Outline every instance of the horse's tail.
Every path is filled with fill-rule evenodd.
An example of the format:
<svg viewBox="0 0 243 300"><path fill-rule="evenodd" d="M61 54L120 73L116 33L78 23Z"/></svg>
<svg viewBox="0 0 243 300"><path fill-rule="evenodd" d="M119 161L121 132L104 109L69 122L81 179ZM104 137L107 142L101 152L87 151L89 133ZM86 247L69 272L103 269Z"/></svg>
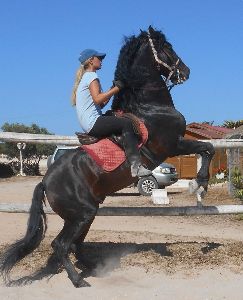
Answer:
<svg viewBox="0 0 243 300"><path fill-rule="evenodd" d="M44 193L44 187L41 181L35 188L33 195L29 218L27 226L27 230L25 235L22 239L18 240L13 244L1 255L0 260L0 271L6 283L11 282L9 275L14 265L37 248L44 237L47 228L46 217L43 209Z"/></svg>

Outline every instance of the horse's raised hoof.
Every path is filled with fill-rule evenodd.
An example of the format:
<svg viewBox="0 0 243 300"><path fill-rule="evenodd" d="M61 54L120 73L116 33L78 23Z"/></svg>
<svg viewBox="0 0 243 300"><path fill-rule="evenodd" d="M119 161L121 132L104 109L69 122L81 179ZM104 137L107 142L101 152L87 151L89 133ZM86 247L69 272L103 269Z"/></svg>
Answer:
<svg viewBox="0 0 243 300"><path fill-rule="evenodd" d="M203 186L200 186L197 191L196 193L197 197L197 206L201 207L203 206L202 201L204 198L207 192L206 191Z"/></svg>
<svg viewBox="0 0 243 300"><path fill-rule="evenodd" d="M199 186L196 180L194 179L190 181L189 184L189 193L192 194L193 194L198 190Z"/></svg>

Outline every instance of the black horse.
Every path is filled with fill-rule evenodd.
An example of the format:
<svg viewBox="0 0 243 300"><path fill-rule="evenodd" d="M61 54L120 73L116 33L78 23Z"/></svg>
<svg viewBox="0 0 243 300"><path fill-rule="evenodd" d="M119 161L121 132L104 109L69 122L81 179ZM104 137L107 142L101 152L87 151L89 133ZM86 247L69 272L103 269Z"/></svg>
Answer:
<svg viewBox="0 0 243 300"><path fill-rule="evenodd" d="M112 110L120 110L131 113L143 120L148 130L149 136L146 144L142 151L143 162L152 169L168 157L196 153L202 155L202 166L197 175L196 181L198 188L202 187L207 190L209 175L209 166L214 150L211 144L202 142L183 139L187 125L184 118L175 108L170 93L169 82L175 85L183 82L189 78L189 69L175 53L171 45L160 31L155 31L151 26L148 31L143 31L137 36L127 38L120 52L115 74L115 78L125 82L126 88L113 99ZM100 204L105 199L106 195L110 194L133 183L136 179L131 177L129 164L126 162L112 172L106 172L98 166L86 152L79 149L75 149L67 152L49 168L41 183L35 187L27 230L25 237L9 247L2 257L0 263L0 270L7 284L11 283L9 273L15 264L38 247L45 234L46 226L45 214L43 210L43 203L45 196L53 210L64 220L64 227L52 243L53 255L60 266L64 266L70 279L76 288L89 285L76 270L69 257L69 252L74 251L78 257L81 251L80 247L95 217Z"/></svg>

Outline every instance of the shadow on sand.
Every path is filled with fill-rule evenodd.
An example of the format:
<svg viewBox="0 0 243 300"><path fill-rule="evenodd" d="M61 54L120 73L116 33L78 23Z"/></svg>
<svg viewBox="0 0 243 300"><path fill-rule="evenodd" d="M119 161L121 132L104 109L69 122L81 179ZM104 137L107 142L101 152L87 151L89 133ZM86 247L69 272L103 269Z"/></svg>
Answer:
<svg viewBox="0 0 243 300"><path fill-rule="evenodd" d="M202 255L206 255L206 254L222 245L218 243L205 243L201 244L197 242L187 242L165 243L149 243L139 244L135 243L91 242L85 242L81 247L81 249L75 257L71 257L76 268L80 270L82 277L86 278L90 276L97 277L103 277L121 266L121 262L123 258L131 254L138 254L143 252L152 251L162 257L168 257L173 258L174 254L169 248L176 245L185 247L189 245L195 244ZM54 254L51 254L45 266L36 271L32 274L12 281L7 285L11 286L30 284L31 282L45 278L50 278L63 270L63 267L57 259ZM40 249L40 259L43 260L43 255ZM48 253L50 249L45 249L44 254Z"/></svg>

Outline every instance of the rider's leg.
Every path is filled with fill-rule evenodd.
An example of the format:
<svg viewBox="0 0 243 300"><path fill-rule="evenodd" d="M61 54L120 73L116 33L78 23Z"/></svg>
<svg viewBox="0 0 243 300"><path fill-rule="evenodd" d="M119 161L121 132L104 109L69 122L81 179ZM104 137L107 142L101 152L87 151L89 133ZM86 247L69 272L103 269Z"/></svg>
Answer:
<svg viewBox="0 0 243 300"><path fill-rule="evenodd" d="M127 158L131 165L131 173L132 177L134 177L139 176L137 177L147 176L152 174L152 172L144 167L141 162L141 158L139 153L138 150L138 142L137 138L134 133L133 133L129 131L126 131L122 133L124 143L123 144Z"/></svg>
<svg viewBox="0 0 243 300"><path fill-rule="evenodd" d="M109 136L113 134L121 134L124 139L124 149L128 160L131 165L131 173L133 177L140 176L146 176L151 174L152 172L144 167L142 164L140 155L138 149L138 140L136 135L134 132L132 122L130 119L117 117L113 116L100 116L89 133L91 135L99 138L101 137L105 137Z"/></svg>

